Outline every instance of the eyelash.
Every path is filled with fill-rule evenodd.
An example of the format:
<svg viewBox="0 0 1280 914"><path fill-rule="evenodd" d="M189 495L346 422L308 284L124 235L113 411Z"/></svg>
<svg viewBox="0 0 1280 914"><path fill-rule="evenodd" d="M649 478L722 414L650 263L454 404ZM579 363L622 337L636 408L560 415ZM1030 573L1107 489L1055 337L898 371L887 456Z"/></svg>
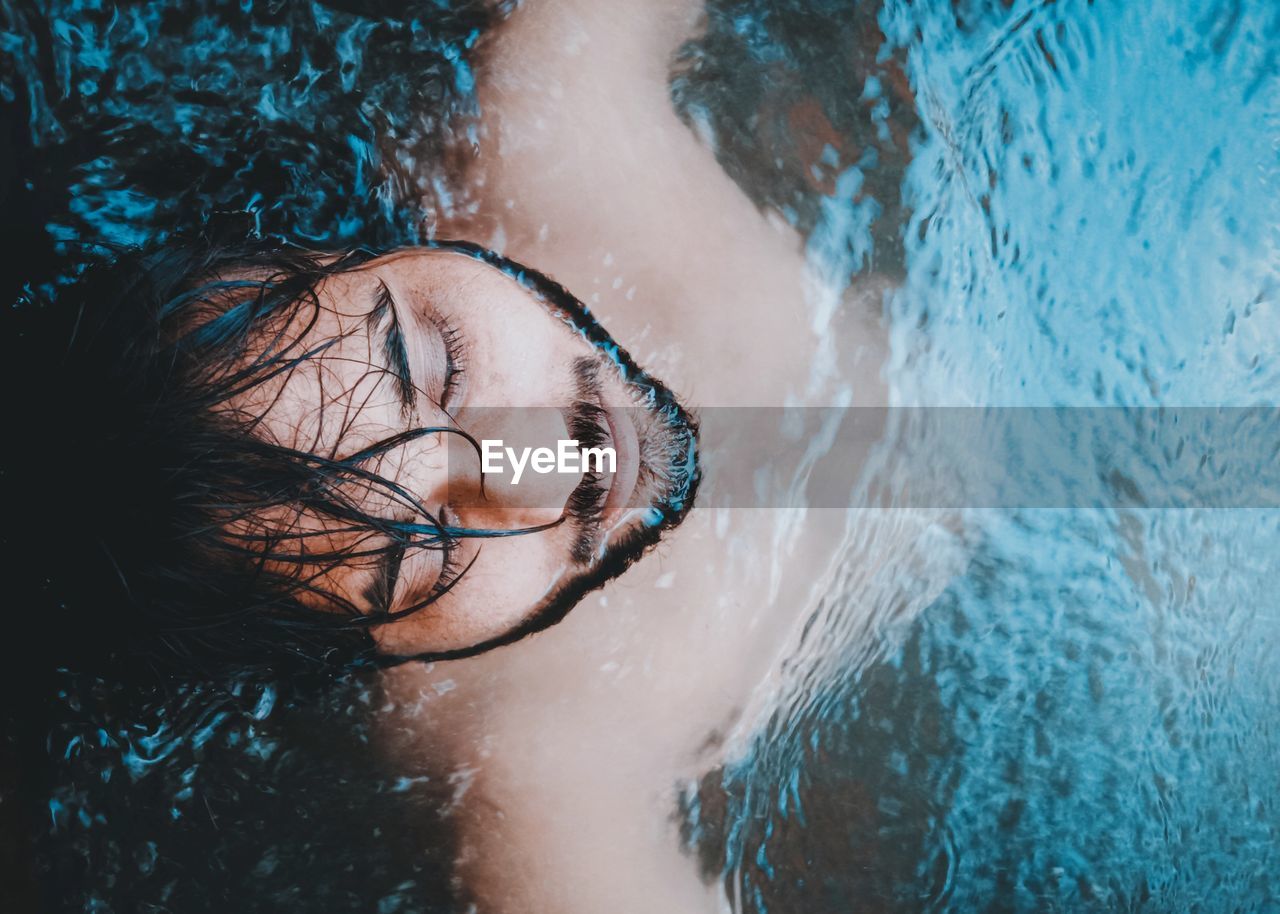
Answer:
<svg viewBox="0 0 1280 914"><path fill-rule="evenodd" d="M440 406L443 410L448 408L459 387L459 380L465 370L465 349L459 331L442 318L437 316L435 321L444 343L446 355L445 375L440 398Z"/></svg>
<svg viewBox="0 0 1280 914"><path fill-rule="evenodd" d="M434 590L437 595L452 583L459 570L457 540L445 535L442 539L442 552L441 569ZM456 523L451 523L447 515L449 510L446 506L442 506L437 516L438 525L443 529L452 526L456 526Z"/></svg>

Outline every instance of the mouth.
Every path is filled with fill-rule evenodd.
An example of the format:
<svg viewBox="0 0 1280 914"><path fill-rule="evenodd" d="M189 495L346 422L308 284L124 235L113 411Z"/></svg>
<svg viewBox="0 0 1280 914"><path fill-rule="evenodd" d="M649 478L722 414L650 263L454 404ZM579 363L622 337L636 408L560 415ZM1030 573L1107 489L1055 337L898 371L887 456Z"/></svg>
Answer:
<svg viewBox="0 0 1280 914"><path fill-rule="evenodd" d="M616 470L609 481L605 499L601 511L601 523L607 535L616 527L624 511L632 501L640 474L640 450L637 432L629 410L612 407L605 407L604 419L608 428L609 439L616 452L617 465Z"/></svg>
<svg viewBox="0 0 1280 914"><path fill-rule="evenodd" d="M636 422L631 414L637 408L606 405L601 383L599 362L581 358L574 367L578 399L566 412L566 426L579 447L597 447L613 452L613 466L584 467L582 476L566 503L565 514L577 529L573 551L575 560L580 564L589 564L605 555L611 538L626 522L633 508L641 475L642 449Z"/></svg>
<svg viewBox="0 0 1280 914"><path fill-rule="evenodd" d="M661 530L680 522L687 510L697 484L696 447L696 424L680 410L665 405L658 407L641 405L644 393L624 381L624 393L631 402L626 406L608 405L601 376L609 374L602 362L583 357L574 366L578 399L566 411L566 425L581 447L601 447L613 450L613 466L585 467L578 484L566 503L565 515L576 531L571 553L577 565L590 566L608 562L618 550L634 553L656 539Z"/></svg>

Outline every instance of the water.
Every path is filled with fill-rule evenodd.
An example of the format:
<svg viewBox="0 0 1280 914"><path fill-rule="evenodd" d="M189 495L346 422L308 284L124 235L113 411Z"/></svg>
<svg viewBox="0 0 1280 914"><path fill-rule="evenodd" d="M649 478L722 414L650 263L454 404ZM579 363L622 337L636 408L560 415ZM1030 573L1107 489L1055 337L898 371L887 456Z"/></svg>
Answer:
<svg viewBox="0 0 1280 914"><path fill-rule="evenodd" d="M890 386L897 406L1111 406L1274 405L1279 370L1280 8L1265 2L886 3L883 8L761 1L711 4L708 36L683 50L672 97L744 190L803 230L811 259L833 283L870 269L892 276ZM1143 509L1141 497L1102 510L969 509L962 518L969 549L962 572L916 618L857 612L833 590L756 734L736 758L686 787L681 810L689 853L741 911L1268 911L1280 908L1280 783L1277 779L1280 627L1270 574L1280 545L1280 511ZM3 116L30 184L6 175L6 199L14 203L5 294L46 295L73 267L72 238L137 241L219 209L251 208L263 226L326 244L407 242L430 235L432 212L467 208L467 189L448 184L449 150L466 149L476 114L468 52L490 16L472 5L348 12L345 5L119 5L0 5ZM113 688L63 682L40 859L69 905L91 910L252 908L465 910L467 889L450 883L451 822L466 798L468 775L369 748L372 719L393 733L431 725L431 706L399 707L373 681L353 680L318 697L255 683L154 696L143 709ZM180 39L165 17L201 22L198 41ZM394 80L412 58L422 81Z"/></svg>
<svg viewBox="0 0 1280 914"><path fill-rule="evenodd" d="M968 569L880 661L787 700L749 757L702 782L690 799L705 860L746 910L1020 910L1263 911L1277 907L1276 679L1280 626L1269 579L1280 517L1270 510L1168 511L1135 509L1099 511L969 511L965 522L983 542ZM910 211L906 284L892 302L895 394L902 405L1106 405L1271 404L1275 402L1277 197L1280 98L1275 49L1280 10L1269 4L1065 3L952 10L949 4L889 4L879 19L889 37L906 47L923 126L903 190Z"/></svg>

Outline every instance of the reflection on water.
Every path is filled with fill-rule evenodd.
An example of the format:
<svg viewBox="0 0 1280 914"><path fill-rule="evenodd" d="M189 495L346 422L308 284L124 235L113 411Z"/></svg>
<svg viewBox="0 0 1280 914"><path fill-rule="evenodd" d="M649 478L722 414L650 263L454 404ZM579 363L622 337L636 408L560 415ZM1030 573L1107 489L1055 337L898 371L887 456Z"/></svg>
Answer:
<svg viewBox="0 0 1280 914"><path fill-rule="evenodd" d="M868 268L905 277L891 301L893 395L899 405L1250 405L1275 403L1280 357L1277 275L1280 215L1280 82L1274 45L1280 12L1269 2L890 3L850 15L844 3L712 2L706 39L685 46L674 70L673 99L746 192L805 231L811 256L833 278ZM1271 510L973 510L962 518L970 553L964 572L911 624L876 628L880 618L830 592L757 737L734 762L687 787L682 812L690 852L742 911L933 910L1266 910L1277 898L1279 623L1269 573L1280 548L1280 515ZM220 209L253 208L263 226L322 243L407 243L430 232L432 209L466 207L466 192L447 183L448 163L475 119L470 53L490 17L480 4L173 4L14 3L0 3L0 110L19 166L2 175L10 213L5 295L52 286L75 255L54 242L76 237L132 242ZM373 753L366 744L373 717L390 717L389 733L430 725L430 707L393 708L374 684L355 680L317 694L279 696L271 685L187 689L138 707L110 688L64 682L50 748L54 779L42 811L42 864L71 907L111 910L238 908L407 911L463 909L466 892L450 883L450 817L467 792L467 772L442 775L416 754ZM837 550L852 569L862 553L853 541Z"/></svg>
<svg viewBox="0 0 1280 914"><path fill-rule="evenodd" d="M740 763L706 777L687 794L689 831L708 873L719 874L743 910L1269 910L1275 904L1280 792L1275 776L1280 628L1270 581L1280 529L1275 510L970 510L963 520L977 546L966 572L875 661L782 697L770 726ZM1273 43L1280 15L1271 3L1015 4L1010 9L944 4L888 4L880 20L891 40L905 48L924 128L908 176L907 283L893 300L895 396L901 405L1102 405L1275 404L1279 315L1276 299L1280 93ZM830 655L859 656L837 636L794 662L831 667Z"/></svg>
<svg viewBox="0 0 1280 914"><path fill-rule="evenodd" d="M874 899L894 910L1190 910L1220 898L1226 909L1266 910L1274 896L1277 729L1275 725L1277 622L1262 588L1278 533L1275 515L1187 517L1157 513L1032 512L1021 517L989 516L981 555L887 657L813 694L790 695L777 725L738 766L705 778L690 800L705 863L712 872L727 864L727 879L748 910L835 910L856 900Z"/></svg>

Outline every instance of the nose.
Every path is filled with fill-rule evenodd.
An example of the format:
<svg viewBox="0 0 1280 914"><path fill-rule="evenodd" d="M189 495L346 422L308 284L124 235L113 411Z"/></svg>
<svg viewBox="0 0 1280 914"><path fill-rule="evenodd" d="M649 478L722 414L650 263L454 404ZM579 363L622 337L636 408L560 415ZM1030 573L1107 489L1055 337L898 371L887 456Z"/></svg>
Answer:
<svg viewBox="0 0 1280 914"><path fill-rule="evenodd" d="M466 526L493 529L513 529L553 523L563 515L567 501L583 476L579 461L560 462L557 457L566 450L576 455L577 448L560 445L571 438L563 410L554 407L476 408L463 409L454 419L481 447L453 434L448 446L449 478L448 504L456 510Z"/></svg>

